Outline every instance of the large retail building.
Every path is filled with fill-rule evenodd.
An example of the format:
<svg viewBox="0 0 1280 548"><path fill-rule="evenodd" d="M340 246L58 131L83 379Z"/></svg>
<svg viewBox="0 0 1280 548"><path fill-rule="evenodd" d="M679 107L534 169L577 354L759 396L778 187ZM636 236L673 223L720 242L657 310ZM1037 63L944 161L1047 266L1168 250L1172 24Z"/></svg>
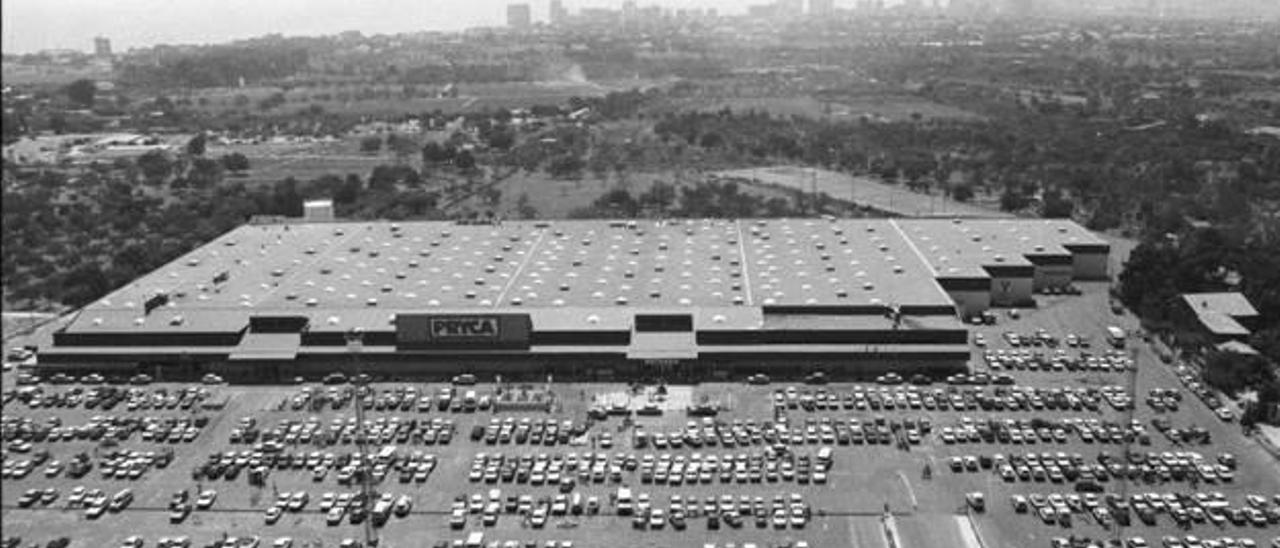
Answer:
<svg viewBox="0 0 1280 548"><path fill-rule="evenodd" d="M1033 291L1107 276L1107 243L1069 221L956 219L862 220L781 219L775 220L560 221L467 225L444 222L287 222L245 225L84 308L40 353L41 367L53 370L143 372L163 378L195 378L211 371L231 380L269 382L353 370L357 359L366 373L391 377L440 377L464 372L534 378L552 374L576 378L735 378L760 371L779 376L821 371L835 377L874 375L885 371L945 373L964 370L970 355L965 319L994 306L1033 306ZM360 345L349 344L358 331Z"/></svg>

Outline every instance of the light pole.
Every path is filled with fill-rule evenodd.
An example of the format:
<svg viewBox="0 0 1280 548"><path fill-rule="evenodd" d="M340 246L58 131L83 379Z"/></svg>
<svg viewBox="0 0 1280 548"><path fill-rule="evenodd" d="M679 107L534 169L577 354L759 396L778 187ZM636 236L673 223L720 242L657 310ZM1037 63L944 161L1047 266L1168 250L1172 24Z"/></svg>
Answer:
<svg viewBox="0 0 1280 548"><path fill-rule="evenodd" d="M370 454L368 450L363 401L363 388L367 387L366 377L363 373L362 361L360 357L363 349L363 330L357 327L348 331L345 336L347 349L353 360L355 377L356 395L354 402L357 423L356 432L357 443L361 454L360 466L364 516L363 525L366 546L375 547L379 544L372 524L371 508L373 495L370 461Z"/></svg>

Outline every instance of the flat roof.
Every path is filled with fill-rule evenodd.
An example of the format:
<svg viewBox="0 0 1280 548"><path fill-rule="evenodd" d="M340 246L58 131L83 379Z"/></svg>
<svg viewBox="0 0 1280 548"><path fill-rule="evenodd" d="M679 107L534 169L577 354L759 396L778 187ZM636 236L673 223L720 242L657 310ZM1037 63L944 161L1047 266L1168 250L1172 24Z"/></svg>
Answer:
<svg viewBox="0 0 1280 548"><path fill-rule="evenodd" d="M1207 293L1186 293L1181 296L1189 307L1199 315L1206 312L1214 312L1237 318L1242 317L1246 318L1258 316L1256 309L1242 293L1236 292L1209 292Z"/></svg>
<svg viewBox="0 0 1280 548"><path fill-rule="evenodd" d="M357 328L392 331L396 314L529 313L535 330L629 330L635 313L692 313L697 330L783 328L765 321L764 309L784 309L795 326L807 312L885 306L948 308L954 303L936 280L949 275L988 276L981 268L992 264L1027 265L1027 253L1070 254L1063 246L1075 243L1106 246L1105 242L1068 220L871 220L777 219L769 220L725 220L505 222L497 225L462 225L451 222L297 222L243 225L85 307L67 330L74 333L224 333L243 329L252 316L299 316L308 318L312 332ZM804 321L818 327L837 316Z"/></svg>
<svg viewBox="0 0 1280 548"><path fill-rule="evenodd" d="M221 332L241 328L253 315L290 315L311 317L313 329L386 326L397 313L492 311L530 312L538 329L589 328L594 325L627 327L635 310L719 310L696 314L699 325L759 325L759 307L903 305L948 306L952 303L900 233L881 220L759 220L515 222L498 225L461 225L449 222L356 222L244 225L88 305L73 325L74 332ZM168 297L148 314L145 304L159 293Z"/></svg>
<svg viewBox="0 0 1280 548"><path fill-rule="evenodd" d="M1030 256L1071 256L1072 252L1066 246L1083 245L1110 248L1108 243L1074 222L1054 219L898 219L891 222L910 239L921 256L940 278L988 277L985 267L1008 266L1031 266Z"/></svg>

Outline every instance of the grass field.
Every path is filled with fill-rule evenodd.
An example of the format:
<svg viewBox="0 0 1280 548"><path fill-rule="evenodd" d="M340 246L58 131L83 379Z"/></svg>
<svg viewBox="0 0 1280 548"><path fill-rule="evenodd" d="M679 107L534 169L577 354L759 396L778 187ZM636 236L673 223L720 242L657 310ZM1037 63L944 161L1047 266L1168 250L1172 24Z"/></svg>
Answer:
<svg viewBox="0 0 1280 548"><path fill-rule="evenodd" d="M854 202L859 205L908 217L953 216L990 217L1012 217L1008 213L1002 212L988 204L960 203L938 194L929 195L913 192L901 185L889 185L864 176L854 176L820 169L804 168L793 166L776 166L765 168L754 168L722 171L717 174L723 177L740 178L758 182L762 185L775 186L809 192L816 191L828 195L837 200Z"/></svg>
<svg viewBox="0 0 1280 548"><path fill-rule="evenodd" d="M856 120L863 119L897 121L910 120L916 113L925 118L942 118L968 120L978 120L980 116L961 109L908 96L868 96L870 97L845 98L838 101L824 101L810 97L776 97L673 100L670 106L676 110L686 110L712 112L728 108L736 112L761 111L782 117L798 116L816 119L845 120Z"/></svg>
<svg viewBox="0 0 1280 548"><path fill-rule="evenodd" d="M210 113L236 108L258 111L258 103L276 93L284 93L287 103L267 110L267 114L284 115L317 105L331 113L355 115L391 115L418 114L438 110L448 113L478 112L500 108L526 108L538 105L563 105L573 97L599 97L611 92L662 86L665 82L643 79L598 82L516 82L465 84L458 85L458 97L403 96L404 85L367 85L314 88L295 88L288 91L273 87L213 88L198 91L190 96L196 108ZM356 95L363 90L373 90L379 98L342 100L341 95ZM235 106L238 95L249 100L243 107ZM414 86L421 90L432 90L434 86Z"/></svg>
<svg viewBox="0 0 1280 548"><path fill-rule="evenodd" d="M684 177L685 183L678 183L680 178L675 171L627 173L625 185L612 174L602 180L588 174L579 179L555 179L543 172L530 173L520 172L500 182L497 187L502 193L497 207L484 203L477 197L458 205L479 211L493 210L512 218L517 217L517 205L521 195L528 195L529 203L538 211L538 217L550 219L563 218L576 209L586 207L606 192L619 188L625 188L634 198L648 191L654 183L660 181L680 187L700 179L699 175L690 174ZM743 190L768 198L789 196L788 192L779 189L756 187Z"/></svg>

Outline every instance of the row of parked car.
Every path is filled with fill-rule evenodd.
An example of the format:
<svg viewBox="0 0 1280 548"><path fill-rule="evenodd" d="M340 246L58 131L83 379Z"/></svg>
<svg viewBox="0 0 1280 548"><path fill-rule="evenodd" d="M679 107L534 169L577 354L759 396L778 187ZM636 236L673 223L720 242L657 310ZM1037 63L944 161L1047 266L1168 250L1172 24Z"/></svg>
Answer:
<svg viewBox="0 0 1280 548"><path fill-rule="evenodd" d="M833 451L827 447L819 450L816 456L773 450L753 453L693 455L651 454L593 453L558 455L547 454L511 456L495 453L480 453L473 459L468 477L474 483L511 483L556 486L563 492L570 492L579 484L612 482L618 484L637 474L641 483L677 486L684 484L737 483L741 484L785 481L826 484L828 472L833 462Z"/></svg>
<svg viewBox="0 0 1280 548"><path fill-rule="evenodd" d="M1237 418L1235 412L1211 389L1200 381L1200 376L1192 367L1185 364L1176 364L1175 369L1176 375L1186 388L1204 402L1215 414L1219 419L1225 422L1231 422Z"/></svg>
<svg viewBox="0 0 1280 548"><path fill-rule="evenodd" d="M30 417L5 416L0 422L0 435L9 445L9 449L19 452L25 452L20 442L97 441L104 439L127 441L137 432L143 441L174 444L194 441L208 421L205 417L132 417L99 415L91 418L88 422L78 425L64 425L60 417L52 416L38 422Z"/></svg>
<svg viewBox="0 0 1280 548"><path fill-rule="evenodd" d="M426 389L420 390L415 386L400 386L379 390L367 385L330 386L323 390L317 387L305 386L297 393L283 399L277 407L281 410L288 409L296 411L315 409L341 410L354 403L361 405L364 410L388 412L400 411L425 413L433 410L457 412L472 412L489 410L493 404L493 396L469 389L461 389L455 386L442 387L431 393Z"/></svg>
<svg viewBox="0 0 1280 548"><path fill-rule="evenodd" d="M127 388L113 386L75 387L65 390L47 390L41 386L29 386L7 392L12 394L12 401L21 403L31 409L54 408L83 408L89 410L99 409L110 412L123 403L127 411L150 410L188 410L200 407L201 403L211 398L212 394L208 389L201 387L188 387L176 390L161 388L150 391L137 387Z"/></svg>
<svg viewBox="0 0 1280 548"><path fill-rule="evenodd" d="M1125 540L1113 539L1094 539L1089 536L1073 536L1069 538L1059 537L1052 537L1049 542L1050 548L1148 548L1152 547L1144 537L1138 536L1129 537ZM1183 537L1170 536L1164 536L1160 544L1164 548L1257 548L1258 544L1254 540L1247 538L1238 539L1227 536L1215 538L1201 538L1190 535ZM1269 548L1280 548L1280 537L1276 537L1269 545Z"/></svg>
<svg viewBox="0 0 1280 548"><path fill-rule="evenodd" d="M297 444L308 444L329 446L364 442L378 444L423 444L430 445L450 443L457 429L454 419L442 418L423 419L394 417L379 417L375 419L367 419L363 425L359 424L354 417L334 418L326 427L317 417L313 416L305 420L285 419L268 429L259 428L255 417L242 417L229 435L229 442L233 444L262 444L280 448Z"/></svg>
<svg viewBox="0 0 1280 548"><path fill-rule="evenodd" d="M68 501L69 505L74 503L74 507L84 508L86 518L91 519L97 519L107 512L118 513L127 508L134 500L134 495L132 490L128 488L123 489L109 496L101 489L86 489L73 490ZM37 504L44 506L50 506L59 498L59 491L51 487L42 490L38 489L28 489L17 499L17 507L22 508L29 508Z"/></svg>
<svg viewBox="0 0 1280 548"><path fill-rule="evenodd" d="M934 411L1037 411L1041 410L1100 411L1104 403L1116 410L1126 410L1134 399L1120 385L1108 385L1097 387L1036 387L1012 385L1012 378L1005 376L993 377L984 373L966 375L965 386L931 387L912 386L884 387L854 387L852 391L844 393L829 392L824 389L813 391L776 391L773 396L775 407L816 411L856 410L861 411L925 410Z"/></svg>
<svg viewBox="0 0 1280 548"><path fill-rule="evenodd" d="M1015 512L1034 515L1046 523L1070 526L1074 516L1088 516L1104 527L1118 521L1123 526L1132 526L1134 517L1148 527L1158 525L1158 516L1165 515L1180 526L1196 523L1212 523L1220 527L1230 524L1237 526L1269 527L1280 522L1280 495L1276 495L1274 505L1261 495L1251 494L1245 497L1245 504L1232 505L1223 493L1166 493L1146 492L1130 494L1127 499L1111 492L1104 495L1068 493L1012 495L1010 500Z"/></svg>
<svg viewBox="0 0 1280 548"><path fill-rule="evenodd" d="M450 507L450 526L454 529L465 528L470 515L477 515L482 525L486 527L496 526L501 515L505 514L522 516L536 527L542 527L548 517L573 515L574 516L599 514L601 509L599 498L595 496L586 497L580 493L566 494L544 495L535 499L533 495L507 495L504 503L501 490L491 489L486 497L478 492L468 497L462 495L456 496Z"/></svg>
<svg viewBox="0 0 1280 548"><path fill-rule="evenodd" d="M800 529L806 526L811 517L811 509L800 494L793 493L789 496L777 494L767 506L762 496L751 497L742 495L736 499L731 495L722 495L718 498L710 494L700 503L697 496L671 495L666 508L658 508L651 501L647 493L640 493L632 505L629 495L620 494L617 498L617 510L620 515L633 515L633 527L637 529L661 529L670 524L675 530L684 530L687 525L686 519L705 516L708 530L719 530L721 521L733 528L743 527L747 521L753 521L758 529L771 526L775 529Z"/></svg>
<svg viewBox="0 0 1280 548"><path fill-rule="evenodd" d="M376 500L372 500L372 510L366 510L362 492L353 493L324 493L320 503L320 511L325 514L326 524L330 526L340 525L345 517L350 524L359 524L368 518L376 528L383 526L392 517L403 518L409 515L413 506L412 498L408 495L398 495L388 492L381 493Z"/></svg>
<svg viewBox="0 0 1280 548"><path fill-rule="evenodd" d="M1034 350L1026 347L1009 349L997 348L988 348L983 351L983 363L990 369L996 371L1034 371L1064 373L1086 372L1109 373L1120 373L1131 370L1134 366L1132 359L1121 350L1109 349L1096 355L1089 351L1073 353L1061 348L1049 351Z"/></svg>
<svg viewBox="0 0 1280 548"><path fill-rule="evenodd" d="M1099 454L1095 462L1089 462L1079 453L1047 453L1033 453L1005 455L955 456L948 458L948 464L953 472L967 472L990 471L998 475L1006 482L1027 481L1060 483L1065 482L1106 482L1114 477L1149 483L1182 482L1198 481L1204 483L1230 482L1234 480L1234 457L1226 453L1219 455L1217 464L1194 452L1130 453L1127 461L1104 452Z"/></svg>
<svg viewBox="0 0 1280 548"><path fill-rule="evenodd" d="M1147 446L1151 443L1150 435L1145 425L1135 420L1127 425L1118 422L1093 418L1072 417L1048 419L1042 418L1029 419L1025 418L999 418L974 419L965 415L951 425L942 426L938 432L939 439L945 444L981 443L1029 445L1039 443L1065 443L1073 439L1086 443L1123 443L1127 440Z"/></svg>
<svg viewBox="0 0 1280 548"><path fill-rule="evenodd" d="M153 468L165 468L173 461L173 450L153 451L127 450L113 450L99 456L98 470L103 480L138 480ZM44 466L44 477L53 478L65 473L69 478L82 478L94 468L93 462L86 453L79 454L65 462L58 460L50 460L51 454L45 450L36 453L29 459L13 459L6 456L3 465L3 478L17 480L25 478L36 468Z"/></svg>
<svg viewBox="0 0 1280 548"><path fill-rule="evenodd" d="M148 374L137 374L130 376L117 375L105 376L94 372L77 378L64 373L57 373L47 377L38 374L22 373L15 380L16 384L27 386L37 385L48 382L54 384L79 384L92 386L105 384L112 385L121 385L128 384L140 386L150 385L155 380Z"/></svg>

